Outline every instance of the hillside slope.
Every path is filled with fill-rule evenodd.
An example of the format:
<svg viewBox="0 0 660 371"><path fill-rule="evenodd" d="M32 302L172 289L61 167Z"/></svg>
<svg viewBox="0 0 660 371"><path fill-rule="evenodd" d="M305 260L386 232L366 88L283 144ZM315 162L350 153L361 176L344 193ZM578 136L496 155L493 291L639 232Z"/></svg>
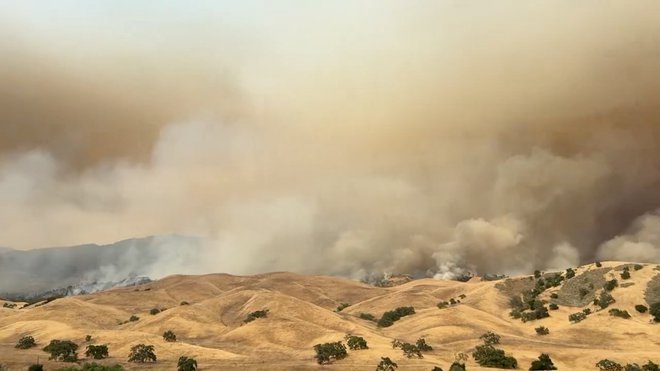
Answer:
<svg viewBox="0 0 660 371"><path fill-rule="evenodd" d="M52 339L71 339L80 345L80 356L84 358L85 335L92 335L94 344L108 344L111 357L101 363L121 363L129 369L176 369L176 360L183 355L196 357L202 370L280 369L285 370L325 369L348 370L374 370L381 356L390 357L399 364L399 370L430 370L437 365L447 370L457 352L469 353L480 343L479 336L489 330L503 336L499 347L517 358L521 369L526 369L541 352L550 354L559 370L594 370L596 361L607 357L622 363L633 362L660 361L660 324L652 323L650 315L638 313L633 307L637 304L649 305L647 287L656 287L660 277L660 270L654 265L645 265L639 270L631 270L632 278L625 280L619 278L624 262L606 262L597 274L597 282L618 278L619 286L611 292L616 302L609 307L627 310L633 318L625 319L610 316L607 309L599 311L592 303L577 307L563 305L550 312L550 317L524 323L509 316L509 297L512 292L498 288L503 281L471 281L466 283L428 279L415 280L399 286L383 288L334 277L306 276L290 273L274 273L243 277L220 274L197 276L172 276L134 288L120 288L90 295L63 298L41 305L31 305L21 309L0 308L0 363L14 370L23 370L39 357L50 371L66 364L44 360L47 355L40 349ZM314 359L313 344L340 340L348 333L364 337L369 343L369 350L349 351L348 357L329 366L318 366ZM391 327L380 328L373 322L358 318L361 313L370 313L377 317L399 306L413 306L417 313L402 318ZM413 343L422 336L435 349L425 354L423 359L408 359L390 345L394 338ZM139 343L154 344L159 362L155 365L137 365L125 363L130 347ZM595 266L589 265L576 269L577 276L543 292L539 298L553 303L552 292L560 295L574 283L594 275ZM39 346L28 350L13 349L17 339L24 335L34 336ZM570 323L567 316L585 307L595 310L583 322ZM242 323L249 313L268 308L268 316L249 323ZM524 286L530 276L508 280L507 287ZM177 336L177 343L164 342L162 333L171 329ZM439 310L437 303L452 299L461 300L458 304ZM533 329L541 325L550 328L550 335L540 336ZM469 371L481 369L471 357L467 363ZM340 312L334 310L342 303L352 304ZM167 309L155 315L148 314L152 308ZM126 322L132 314L141 318L137 321Z"/></svg>

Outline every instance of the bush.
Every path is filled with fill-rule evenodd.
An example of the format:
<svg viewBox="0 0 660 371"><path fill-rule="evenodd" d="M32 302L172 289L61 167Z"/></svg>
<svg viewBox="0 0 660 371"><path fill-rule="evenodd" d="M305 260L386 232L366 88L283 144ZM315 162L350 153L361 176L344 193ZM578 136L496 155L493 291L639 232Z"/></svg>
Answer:
<svg viewBox="0 0 660 371"><path fill-rule="evenodd" d="M349 334L350 335L346 335L345 339L350 350L357 350L368 349L367 341L363 338L358 336L354 336Z"/></svg>
<svg viewBox="0 0 660 371"><path fill-rule="evenodd" d="M158 308L152 308L149 313L152 315L155 315L160 313L162 311Z"/></svg>
<svg viewBox="0 0 660 371"><path fill-rule="evenodd" d="M449 371L466 371L466 366L463 364L456 362L454 362L450 367Z"/></svg>
<svg viewBox="0 0 660 371"><path fill-rule="evenodd" d="M590 308L586 308L581 311L586 315L590 315L592 312Z"/></svg>
<svg viewBox="0 0 660 371"><path fill-rule="evenodd" d="M613 316L622 318L627 319L631 318L630 314L625 310L622 310L614 308L612 309L610 309L609 312L610 316Z"/></svg>
<svg viewBox="0 0 660 371"><path fill-rule="evenodd" d="M549 333L549 329L547 327L542 326L535 328L535 330L538 335L548 335Z"/></svg>
<svg viewBox="0 0 660 371"><path fill-rule="evenodd" d="M170 330L163 332L163 339L168 342L176 342L176 335Z"/></svg>
<svg viewBox="0 0 660 371"><path fill-rule="evenodd" d="M541 272L539 270L535 270L534 273L534 278L538 279L539 278L541 277Z"/></svg>
<svg viewBox="0 0 660 371"><path fill-rule="evenodd" d="M656 322L660 322L660 302L656 302L658 303L655 303L650 306L649 313L654 317L654 321Z"/></svg>
<svg viewBox="0 0 660 371"><path fill-rule="evenodd" d="M607 291L613 291L617 286L618 288L618 282L616 279L612 279L612 280L606 282L604 286L602 287Z"/></svg>
<svg viewBox="0 0 660 371"><path fill-rule="evenodd" d="M39 364L31 364L33 365L29 366L28 371L44 371L43 365ZM1 367L0 365L0 370L5 370Z"/></svg>
<svg viewBox="0 0 660 371"><path fill-rule="evenodd" d="M12 309L16 307L18 305L14 303L9 303L5 302L4 304L3 302L3 307L6 308Z"/></svg>
<svg viewBox="0 0 660 371"><path fill-rule="evenodd" d="M189 305L189 302L185 301L181 301L180 306L184 306Z"/></svg>
<svg viewBox="0 0 660 371"><path fill-rule="evenodd" d="M640 270L644 267L643 266L639 264L635 264L634 267L634 269L635 271Z"/></svg>
<svg viewBox="0 0 660 371"><path fill-rule="evenodd" d="M635 309L640 313L644 313L648 311L648 308L646 306L642 305L635 305Z"/></svg>
<svg viewBox="0 0 660 371"><path fill-rule="evenodd" d="M570 322L578 323L585 319L586 319L587 315L585 313L581 312L577 312L577 313L570 314L569 317L568 316Z"/></svg>
<svg viewBox="0 0 660 371"><path fill-rule="evenodd" d="M552 304L549 304L549 309L552 310L558 310L559 308L560 307L556 304L554 303L550 303Z"/></svg>
<svg viewBox="0 0 660 371"><path fill-rule="evenodd" d="M123 365L116 364L111 366L102 365L98 364L94 363L86 363L80 368L74 367L70 367L58 369L58 371L124 371Z"/></svg>
<svg viewBox="0 0 660 371"><path fill-rule="evenodd" d="M614 298L607 292L604 291L600 293L600 296L597 302L597 304L601 309L605 309L606 308L611 304L615 302Z"/></svg>
<svg viewBox="0 0 660 371"><path fill-rule="evenodd" d="M108 357L108 349L107 345L88 345L86 351L85 355L88 357L92 357L94 359L103 359Z"/></svg>
<svg viewBox="0 0 660 371"><path fill-rule="evenodd" d="M621 278L625 280L630 278L631 276L628 270L624 270L620 275Z"/></svg>
<svg viewBox="0 0 660 371"><path fill-rule="evenodd" d="M359 317L360 318L364 320L373 321L371 322L375 322L378 320L372 314L368 313L361 313Z"/></svg>
<svg viewBox="0 0 660 371"><path fill-rule="evenodd" d="M128 359L128 362L140 363L153 362L157 362L157 357L155 353L154 345L137 344L131 348Z"/></svg>
<svg viewBox="0 0 660 371"><path fill-rule="evenodd" d="M408 343L401 343L401 348L404 354L407 358L412 358L414 357L419 358L423 358L423 355L421 354L421 350L415 345Z"/></svg>
<svg viewBox="0 0 660 371"><path fill-rule="evenodd" d="M437 366L436 366L431 370L434 371L444 371L441 367Z"/></svg>
<svg viewBox="0 0 660 371"><path fill-rule="evenodd" d="M269 310L268 309L264 309L264 310L255 311L248 314L247 318L244 321L244 323L248 323L253 321L257 319L258 318L266 318L268 314Z"/></svg>
<svg viewBox="0 0 660 371"><path fill-rule="evenodd" d="M43 348L43 351L50 353L50 360L57 360L65 362L77 362L78 358L77 352L78 345L71 341L66 340L64 341L56 340L52 340L47 346Z"/></svg>
<svg viewBox="0 0 660 371"><path fill-rule="evenodd" d="M449 302L445 301L443 301L439 303L438 302L437 307L440 309L444 309L448 307L450 305Z"/></svg>
<svg viewBox="0 0 660 371"><path fill-rule="evenodd" d="M531 365L529 369L530 371L535 370L557 370L548 354L541 354L538 358L538 360L534 360Z"/></svg>
<svg viewBox="0 0 660 371"><path fill-rule="evenodd" d="M346 303L342 303L337 307L336 312L340 312L344 309L350 306L350 304Z"/></svg>
<svg viewBox="0 0 660 371"><path fill-rule="evenodd" d="M343 345L342 342L335 342L331 343L318 344L314 345L314 349L316 353L315 358L319 364L328 364L335 360L343 359L348 355L346 350L346 346Z"/></svg>
<svg viewBox="0 0 660 371"><path fill-rule="evenodd" d="M575 277L576 273L575 272L572 268L568 268L566 271L566 279L570 279L574 277Z"/></svg>
<svg viewBox="0 0 660 371"><path fill-rule="evenodd" d="M381 357L381 361L380 362L377 366L376 371L394 371L399 366L388 357Z"/></svg>
<svg viewBox="0 0 660 371"><path fill-rule="evenodd" d="M129 319L130 322L134 322L139 320L139 317L135 315L132 315Z"/></svg>
<svg viewBox="0 0 660 371"><path fill-rule="evenodd" d="M15 346L15 348L20 349L28 349L33 347L37 345L36 344L35 339L31 336L24 336L20 338Z"/></svg>
<svg viewBox="0 0 660 371"><path fill-rule="evenodd" d="M602 268L602 264L601 263L597 261L598 262L595 262L596 267L600 268L601 266Z"/></svg>
<svg viewBox="0 0 660 371"><path fill-rule="evenodd" d="M623 370L623 368L620 364L613 361L606 359L604 359L599 361L596 365L601 371L619 371Z"/></svg>
<svg viewBox="0 0 660 371"><path fill-rule="evenodd" d="M416 342L416 346L420 351L425 352L431 351L433 350L432 346L428 345L425 340L424 338L419 338Z"/></svg>
<svg viewBox="0 0 660 371"><path fill-rule="evenodd" d="M480 339L483 340L484 344L489 345L495 345L500 343L500 341L501 337L495 333L490 331L487 332L480 336Z"/></svg>
<svg viewBox="0 0 660 371"><path fill-rule="evenodd" d="M399 307L392 311L385 312L381 318L378 322L378 327L387 327L392 326L394 322L398 321L401 318L405 316L415 314L415 309L411 306L412 307Z"/></svg>
<svg viewBox="0 0 660 371"><path fill-rule="evenodd" d="M514 357L506 356L503 350L495 348L491 345L483 345L477 346L475 350L472 354L473 357L478 364L483 367L508 369L513 369L517 368L517 361Z"/></svg>
<svg viewBox="0 0 660 371"><path fill-rule="evenodd" d="M184 356L181 356L178 361L177 366L177 371L196 371L198 366L197 362L195 359Z"/></svg>
<svg viewBox="0 0 660 371"><path fill-rule="evenodd" d="M86 335L85 340L87 342L93 341L92 340L92 336L90 335Z"/></svg>
<svg viewBox="0 0 660 371"><path fill-rule="evenodd" d="M553 293L549 296L553 299L558 299L558 295L557 293Z"/></svg>
<svg viewBox="0 0 660 371"><path fill-rule="evenodd" d="M660 366L649 360L648 363L642 366L643 371L660 371Z"/></svg>

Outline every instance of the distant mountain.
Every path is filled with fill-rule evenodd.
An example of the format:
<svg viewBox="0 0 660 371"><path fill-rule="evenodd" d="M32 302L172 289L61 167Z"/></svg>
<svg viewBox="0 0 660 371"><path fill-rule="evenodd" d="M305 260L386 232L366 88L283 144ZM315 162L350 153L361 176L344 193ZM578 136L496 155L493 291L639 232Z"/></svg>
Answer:
<svg viewBox="0 0 660 371"><path fill-rule="evenodd" d="M67 247L56 247L22 251L4 248L0 249L0 297L9 297L37 295L50 291L60 292L70 287L81 287L81 291L85 291L84 287L93 287L98 284L105 285L139 277L158 277L179 272L170 272L166 270L188 265L194 265L198 250L202 248L201 240L194 237L174 235L170 236L156 236L125 240L107 245L91 244ZM168 263L166 268L164 262Z"/></svg>
<svg viewBox="0 0 660 371"><path fill-rule="evenodd" d="M13 251L13 249L5 247L0 246L0 254L2 254L6 252Z"/></svg>

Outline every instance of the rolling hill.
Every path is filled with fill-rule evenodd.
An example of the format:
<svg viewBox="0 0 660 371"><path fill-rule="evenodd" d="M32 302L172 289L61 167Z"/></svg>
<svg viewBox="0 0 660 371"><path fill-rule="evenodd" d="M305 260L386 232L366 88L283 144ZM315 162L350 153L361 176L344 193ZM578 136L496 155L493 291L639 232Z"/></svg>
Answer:
<svg viewBox="0 0 660 371"><path fill-rule="evenodd" d="M598 360L609 358L620 363L660 361L660 324L654 323L649 313L639 313L633 308L638 304L648 305L660 300L660 267L648 263L638 270L630 269L631 277L625 280L619 277L626 262L603 262L601 269L589 264L575 269L576 276L542 292L538 299L559 303L559 309L550 311L550 317L526 322L510 317L509 298L535 282L532 276L517 277L496 281L483 281L476 277L468 282L427 279L413 280L394 287L377 287L337 277L311 276L280 272L250 276L215 274L196 276L176 275L135 287L117 288L93 294L63 298L22 308L22 302L14 308L0 308L0 363L12 370L23 370L38 359L51 371L67 365L61 362L48 361L46 353L40 349L53 339L71 340L80 345L79 354L84 359L85 337L91 335L93 344L108 344L111 357L100 362L106 364L121 363L128 369L174 370L179 357L184 355L196 358L201 370L306 370L311 369L374 370L382 355L389 357L399 364L399 370L430 370L436 365L448 370L457 353L471 353L483 332L493 331L502 336L500 348L517 358L520 369L526 369L542 352L549 354L559 370L595 370ZM318 343L342 341L348 333L364 337L370 349L349 352L349 356L328 366L316 365L313 346ZM574 304L569 300L576 282L586 286L617 278L620 285L610 292L616 301L603 311L592 304ZM377 316L401 306L414 306L416 313L402 318L389 327L381 328L375 322L359 318L362 312ZM391 345L394 339L413 343L422 336L434 348L421 359L409 359ZM126 362L131 346L139 343L154 344L158 360L157 364L137 365ZM26 350L14 349L17 340L24 335L33 335L39 346ZM567 316L588 307L595 311L579 323L570 323ZM250 312L269 309L267 317L243 323ZM611 308L626 309L632 318L626 319L611 316L607 310ZM177 336L177 342L164 342L162 333L171 329ZM437 303L453 299L461 302L439 310ZM549 335L539 336L534 330L539 326L550 328ZM482 370L471 357L467 363L467 370ZM149 313L154 307L164 310L154 316ZM351 304L340 312L335 309L342 303ZM133 315L140 317L137 321L126 321ZM601 289L595 284L593 295Z"/></svg>

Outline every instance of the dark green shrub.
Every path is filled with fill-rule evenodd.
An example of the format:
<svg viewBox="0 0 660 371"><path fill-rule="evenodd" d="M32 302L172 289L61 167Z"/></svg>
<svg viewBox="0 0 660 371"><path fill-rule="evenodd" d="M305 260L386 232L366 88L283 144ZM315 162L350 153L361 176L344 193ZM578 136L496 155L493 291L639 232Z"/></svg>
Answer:
<svg viewBox="0 0 660 371"><path fill-rule="evenodd" d="M635 271L640 270L644 267L643 266L639 264L635 264L634 267L634 269Z"/></svg>
<svg viewBox="0 0 660 371"><path fill-rule="evenodd" d="M622 310L615 308L611 309L609 311L610 316L613 316L622 318L627 319L631 318L630 314L625 310Z"/></svg>
<svg viewBox="0 0 660 371"><path fill-rule="evenodd" d="M650 306L649 313L654 317L654 321L656 322L660 322L660 302L656 302L658 303L655 303Z"/></svg>
<svg viewBox="0 0 660 371"><path fill-rule="evenodd" d="M39 364L31 364L33 365L29 366L28 371L44 371L43 365ZM0 370L4 370L5 369L0 366Z"/></svg>
<svg viewBox="0 0 660 371"><path fill-rule="evenodd" d="M626 371L643 371L642 367L635 363L631 364L627 364L622 368Z"/></svg>
<svg viewBox="0 0 660 371"><path fill-rule="evenodd" d="M364 320L373 321L371 322L375 322L378 320L372 314L368 313L361 313L359 317Z"/></svg>
<svg viewBox="0 0 660 371"><path fill-rule="evenodd" d="M266 318L268 314L269 310L268 309L264 309L264 310L255 311L248 314L247 318L244 321L244 323L248 323L253 321L257 319L258 318Z"/></svg>
<svg viewBox="0 0 660 371"><path fill-rule="evenodd" d="M341 343L343 342L335 342L331 343L318 344L314 345L314 349L316 353L315 358L319 364L328 364L335 360L339 360L344 358L348 355L346 350L346 346Z"/></svg>
<svg viewBox="0 0 660 371"><path fill-rule="evenodd" d="M168 342L176 342L176 335L170 330L163 332L163 339Z"/></svg>
<svg viewBox="0 0 660 371"><path fill-rule="evenodd" d="M425 352L431 351L433 350L432 346L428 345L425 340L424 338L419 338L416 342L416 346L420 351Z"/></svg>
<svg viewBox="0 0 660 371"><path fill-rule="evenodd" d="M501 337L495 333L490 331L487 332L480 336L480 340L481 340L487 345L495 345L500 343L500 341Z"/></svg>
<svg viewBox="0 0 660 371"><path fill-rule="evenodd" d="M618 288L618 282L616 279L612 279L612 280L606 282L604 286L602 287L607 291L613 291L617 286Z"/></svg>
<svg viewBox="0 0 660 371"><path fill-rule="evenodd" d="M43 348L43 352L44 351L51 354L49 359L56 360L66 362L76 362L78 359L77 351L78 345L71 341L52 340L47 346Z"/></svg>
<svg viewBox="0 0 660 371"><path fill-rule="evenodd" d="M131 348L128 359L128 362L140 363L155 362L157 361L157 357L155 353L155 349L153 345L137 344Z"/></svg>
<svg viewBox="0 0 660 371"><path fill-rule="evenodd" d="M648 363L642 366L643 371L660 371L660 366L649 360Z"/></svg>
<svg viewBox="0 0 660 371"><path fill-rule="evenodd" d="M538 358L538 360L534 360L531 365L529 369L530 371L535 370L557 370L557 369L554 365L549 355L542 353Z"/></svg>
<svg viewBox="0 0 660 371"><path fill-rule="evenodd" d="M575 277L576 273L575 272L572 268L568 268L566 271L566 279L570 279L574 277Z"/></svg>
<svg viewBox="0 0 660 371"><path fill-rule="evenodd" d="M195 359L184 356L181 356L178 361L177 366L177 371L196 371L198 366L197 362Z"/></svg>
<svg viewBox="0 0 660 371"><path fill-rule="evenodd" d="M152 308L149 313L152 315L155 315L160 313L162 311L158 308Z"/></svg>
<svg viewBox="0 0 660 371"><path fill-rule="evenodd" d="M36 344L35 339L31 336L24 336L20 338L15 346L15 348L20 349L28 349L33 347L37 345Z"/></svg>
<svg viewBox="0 0 660 371"><path fill-rule="evenodd" d="M184 306L189 305L189 302L185 301L181 301L180 306Z"/></svg>
<svg viewBox="0 0 660 371"><path fill-rule="evenodd" d="M535 330L538 335L548 335L549 333L549 329L547 327L542 326L535 328Z"/></svg>
<svg viewBox="0 0 660 371"><path fill-rule="evenodd" d="M581 311L586 315L590 315L592 312L590 308L586 308Z"/></svg>
<svg viewBox="0 0 660 371"><path fill-rule="evenodd" d="M606 359L604 359L599 361L596 365L601 371L619 371L623 370L623 367L619 363Z"/></svg>
<svg viewBox="0 0 660 371"><path fill-rule="evenodd" d="M585 319L586 319L587 315L585 313L581 312L577 312L577 313L570 314L569 317L568 316L570 322L578 323Z"/></svg>
<svg viewBox="0 0 660 371"><path fill-rule="evenodd" d="M483 345L477 346L475 350L472 354L473 357L478 364L483 367L507 369L513 369L517 368L517 361L514 357L506 356L503 350L495 348L491 345Z"/></svg>
<svg viewBox="0 0 660 371"><path fill-rule="evenodd" d="M350 304L346 303L342 303L337 307L336 312L340 312L344 309L350 306Z"/></svg>
<svg viewBox="0 0 660 371"><path fill-rule="evenodd" d="M550 303L552 304L549 304L549 309L552 310L558 310L559 308L560 307L556 304L554 303Z"/></svg>
<svg viewBox="0 0 660 371"><path fill-rule="evenodd" d="M553 293L549 296L553 299L558 299L558 295L557 293Z"/></svg>
<svg viewBox="0 0 660 371"><path fill-rule="evenodd" d="M602 268L602 264L601 263L597 261L598 262L595 262L596 267L600 268L601 266Z"/></svg>
<svg viewBox="0 0 660 371"><path fill-rule="evenodd" d="M597 302L597 304L601 309L605 309L606 308L611 304L615 302L614 297L613 299L612 295L607 292L603 291L604 292L601 292Z"/></svg>
<svg viewBox="0 0 660 371"><path fill-rule="evenodd" d="M398 321L401 318L405 316L414 314L415 312L414 307L399 307L392 311L385 312L381 318L378 322L378 327L387 327L392 326L394 322Z"/></svg>
<svg viewBox="0 0 660 371"><path fill-rule="evenodd" d="M85 355L94 359L102 359L107 358L109 354L107 345L88 345L86 351Z"/></svg>
<svg viewBox="0 0 660 371"><path fill-rule="evenodd" d="M631 276L628 270L624 270L620 275L621 278L624 279L629 279Z"/></svg>
<svg viewBox="0 0 660 371"><path fill-rule="evenodd" d="M646 306L642 305L635 305L635 309L640 313L644 313L648 311L648 308Z"/></svg>
<svg viewBox="0 0 660 371"><path fill-rule="evenodd" d="M538 279L539 278L541 277L541 272L539 270L535 270L534 273L534 278Z"/></svg>
<svg viewBox="0 0 660 371"><path fill-rule="evenodd" d="M393 371L398 368L398 365L394 362L388 357L381 357L381 361L380 362L377 366L376 371Z"/></svg>
<svg viewBox="0 0 660 371"><path fill-rule="evenodd" d="M345 339L350 350L357 350L368 349L368 347L367 343L365 339L361 337L352 335L346 335Z"/></svg>
<svg viewBox="0 0 660 371"><path fill-rule="evenodd" d="M139 320L139 317L135 315L132 315L129 319L130 322L134 322Z"/></svg>
<svg viewBox="0 0 660 371"><path fill-rule="evenodd" d="M443 371L443 369L441 367L437 366L436 366L431 370L434 371Z"/></svg>
<svg viewBox="0 0 660 371"><path fill-rule="evenodd" d="M5 302L4 304L3 302L3 307L6 308L12 309L16 307L18 305L14 303L9 303Z"/></svg>
<svg viewBox="0 0 660 371"><path fill-rule="evenodd" d="M103 365L97 364L93 362L94 363L85 363L82 367L81 369L74 369L77 371L124 371L124 367L118 364L117 364L110 366Z"/></svg>
<svg viewBox="0 0 660 371"><path fill-rule="evenodd" d="M414 357L419 358L423 358L423 355L421 354L421 350L415 345L408 343L401 343L401 348L404 354L407 358L412 358Z"/></svg>
<svg viewBox="0 0 660 371"><path fill-rule="evenodd" d="M456 362L454 362L450 367L449 371L466 371L466 366L463 364Z"/></svg>
<svg viewBox="0 0 660 371"><path fill-rule="evenodd" d="M448 307L450 305L449 302L445 301L443 301L439 303L438 302L437 306L439 309L443 309Z"/></svg>
<svg viewBox="0 0 660 371"><path fill-rule="evenodd" d="M92 340L92 336L90 335L86 335L85 340L87 342L93 341Z"/></svg>

